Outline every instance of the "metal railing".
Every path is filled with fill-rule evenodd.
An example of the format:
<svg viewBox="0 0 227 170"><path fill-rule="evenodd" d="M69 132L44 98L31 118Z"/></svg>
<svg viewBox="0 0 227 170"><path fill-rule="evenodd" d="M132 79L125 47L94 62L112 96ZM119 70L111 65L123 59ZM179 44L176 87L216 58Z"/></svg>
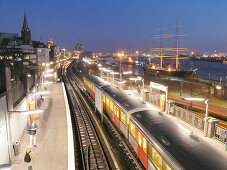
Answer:
<svg viewBox="0 0 227 170"><path fill-rule="evenodd" d="M173 104L173 109L170 110L172 110L171 114L177 117L186 122L202 131L204 130L204 126L205 122L203 117L198 116L195 114L187 110Z"/></svg>
<svg viewBox="0 0 227 170"><path fill-rule="evenodd" d="M28 87L30 91L34 86L35 84L34 77L35 76L32 76L27 78L27 83L29 87Z"/></svg>
<svg viewBox="0 0 227 170"><path fill-rule="evenodd" d="M14 106L18 104L16 103L19 103L23 98L26 94L25 87L24 89L24 85L25 84L21 83L12 89L13 103Z"/></svg>
<svg viewBox="0 0 227 170"><path fill-rule="evenodd" d="M220 141L224 143L226 143L227 142L226 139L226 133L225 132L227 129L217 124L215 124L214 137Z"/></svg>

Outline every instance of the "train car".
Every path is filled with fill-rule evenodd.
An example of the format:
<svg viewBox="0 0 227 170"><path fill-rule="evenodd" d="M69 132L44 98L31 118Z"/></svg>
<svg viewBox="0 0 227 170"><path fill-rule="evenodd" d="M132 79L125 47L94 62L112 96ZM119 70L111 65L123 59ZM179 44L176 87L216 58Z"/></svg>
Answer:
<svg viewBox="0 0 227 170"><path fill-rule="evenodd" d="M198 137L194 135L184 127L174 122L168 117L164 114L160 112L147 110L133 113L130 117L130 133L128 137L135 141L133 142L138 144L138 156L141 161L146 169L163 169L167 170L172 169L187 169L191 170L200 169L212 170L217 169L221 170L227 169L227 163L225 159L212 147L204 141Z"/></svg>
<svg viewBox="0 0 227 170"><path fill-rule="evenodd" d="M127 138L128 136L128 127L129 115L134 112L135 108L136 110L143 109L141 110L150 109L148 110L152 109L145 103L136 99L133 99L128 95L121 89L116 87L110 86L103 88L103 108L108 115L114 123L121 131Z"/></svg>
<svg viewBox="0 0 227 170"><path fill-rule="evenodd" d="M100 89L102 87L108 86L109 84L105 82L100 78L94 75L87 75L83 77L84 87L90 94L93 99L95 99L95 87L96 87Z"/></svg>
<svg viewBox="0 0 227 170"><path fill-rule="evenodd" d="M102 100L103 105L103 109L107 114L117 128L123 133L138 156L145 169L156 169L160 170L181 169L227 169L227 164L225 160L221 160L222 156L214 149L201 139L192 134L186 129L172 120L162 113L152 109L145 103L128 95L122 90L105 83L103 80L88 74L84 81L91 87L87 87L88 92L92 95L93 94L92 87L89 83L100 89L102 91L102 95L101 99L95 99L98 100Z"/></svg>

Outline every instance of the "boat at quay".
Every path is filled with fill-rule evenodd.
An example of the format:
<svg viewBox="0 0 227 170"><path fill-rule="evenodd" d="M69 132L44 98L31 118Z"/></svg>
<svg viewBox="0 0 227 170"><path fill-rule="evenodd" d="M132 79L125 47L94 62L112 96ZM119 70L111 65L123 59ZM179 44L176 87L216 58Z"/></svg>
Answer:
<svg viewBox="0 0 227 170"><path fill-rule="evenodd" d="M180 69L180 70L168 68L161 68L163 69L159 68L161 69L155 67L155 65L145 65L144 67L143 65L144 73L145 73L157 75L167 76L174 77L183 77L190 76L193 72L197 70L198 69L192 70L186 70Z"/></svg>

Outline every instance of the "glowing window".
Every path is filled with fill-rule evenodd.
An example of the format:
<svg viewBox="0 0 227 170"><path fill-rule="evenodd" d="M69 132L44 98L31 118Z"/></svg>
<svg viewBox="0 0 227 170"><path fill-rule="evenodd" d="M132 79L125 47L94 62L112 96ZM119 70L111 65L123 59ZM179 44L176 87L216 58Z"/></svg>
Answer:
<svg viewBox="0 0 227 170"><path fill-rule="evenodd" d="M111 99L110 102L110 110L113 111L113 103Z"/></svg>
<svg viewBox="0 0 227 170"><path fill-rule="evenodd" d="M130 122L130 130L131 134L135 137L133 138L136 138L136 129L132 122Z"/></svg>
<svg viewBox="0 0 227 170"><path fill-rule="evenodd" d="M162 168L162 158L159 154L154 148L153 146L152 149L152 161L158 170L161 170Z"/></svg>
<svg viewBox="0 0 227 170"><path fill-rule="evenodd" d="M106 104L108 108L109 106L109 98L110 97L106 96Z"/></svg>
<svg viewBox="0 0 227 170"><path fill-rule="evenodd" d="M120 116L122 123L126 125L126 116L121 110L121 115Z"/></svg>
<svg viewBox="0 0 227 170"><path fill-rule="evenodd" d="M116 114L119 119L119 109L116 105Z"/></svg>
<svg viewBox="0 0 227 170"><path fill-rule="evenodd" d="M147 141L145 137L143 137L143 150L146 154L147 152Z"/></svg>
<svg viewBox="0 0 227 170"><path fill-rule="evenodd" d="M103 102L105 103L106 102L105 98L105 94L103 94Z"/></svg>

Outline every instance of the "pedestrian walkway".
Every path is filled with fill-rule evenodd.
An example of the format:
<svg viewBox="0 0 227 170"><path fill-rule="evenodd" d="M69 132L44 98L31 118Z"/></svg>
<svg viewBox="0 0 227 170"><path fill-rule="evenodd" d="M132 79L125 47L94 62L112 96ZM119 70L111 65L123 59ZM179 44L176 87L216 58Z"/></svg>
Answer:
<svg viewBox="0 0 227 170"><path fill-rule="evenodd" d="M174 116L169 115L165 114L174 121L178 123L187 129L191 132L205 141L215 148L227 161L227 156L226 145L223 143L214 138L204 137L204 135L203 131L200 130L193 126L192 126L184 121ZM138 94L137 90L125 90L128 95L133 96L138 99L142 100L143 95L142 93ZM159 110L159 108L158 107L153 105L148 102L145 102L151 105L153 109L155 109Z"/></svg>
<svg viewBox="0 0 227 170"><path fill-rule="evenodd" d="M47 89L51 93L46 97L42 106L45 110L44 113L35 118L38 125L37 138L37 148L33 147L34 157L34 165L33 170L57 170L74 169L74 155L73 138L71 121L69 108L63 84L59 83L56 83L48 85ZM24 153L26 148L29 144L29 135L25 132L21 142L21 152L17 157L16 155L15 161L11 169L14 170L23 170L27 169L26 163L24 161Z"/></svg>

